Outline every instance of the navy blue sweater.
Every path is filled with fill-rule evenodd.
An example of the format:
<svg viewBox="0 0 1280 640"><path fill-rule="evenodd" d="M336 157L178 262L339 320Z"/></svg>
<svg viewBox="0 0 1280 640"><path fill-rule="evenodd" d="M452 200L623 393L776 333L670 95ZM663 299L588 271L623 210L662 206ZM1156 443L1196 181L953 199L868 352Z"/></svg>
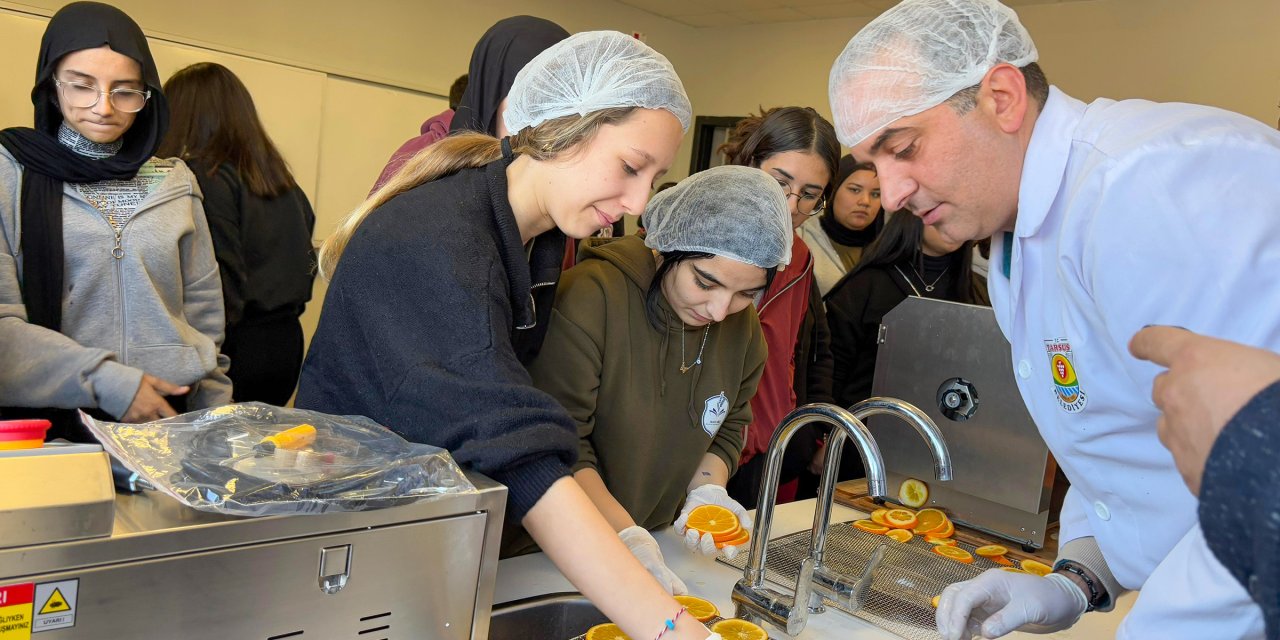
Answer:
<svg viewBox="0 0 1280 640"><path fill-rule="evenodd" d="M1199 518L1208 545L1222 563L1246 589L1263 610L1268 639L1280 639L1280 381L1257 394L1225 427L1214 444L1204 470L1199 503Z"/></svg>
<svg viewBox="0 0 1280 640"><path fill-rule="evenodd" d="M411 440L448 449L460 465L484 473L509 487L508 516L517 524L555 481L570 474L577 457L578 439L574 422L553 398L534 387L522 363L537 349L552 304L535 304L530 290L536 282L556 281L565 239L557 230L538 237L530 254L525 251L506 195L509 157L407 190L371 213L356 230L338 265L327 292L320 321L303 368L296 406L329 413L365 415ZM546 286L534 293L554 296L554 286Z"/></svg>

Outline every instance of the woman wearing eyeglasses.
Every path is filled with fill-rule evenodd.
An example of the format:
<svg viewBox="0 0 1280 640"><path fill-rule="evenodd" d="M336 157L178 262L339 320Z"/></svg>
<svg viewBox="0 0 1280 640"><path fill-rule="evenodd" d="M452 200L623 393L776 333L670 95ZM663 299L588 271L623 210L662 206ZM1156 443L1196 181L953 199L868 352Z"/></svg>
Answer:
<svg viewBox="0 0 1280 640"><path fill-rule="evenodd" d="M813 274L813 257L802 239L795 237L790 265L779 273L759 299L757 309L769 354L758 390L751 402L753 420L748 430L740 466L728 485L730 496L748 506L756 505L765 458L762 454L783 417L800 404L831 401L832 359L825 316ZM745 119L736 126L722 150L731 164L759 167L775 179L786 193L793 230L822 211L831 193L831 179L836 175L840 154L833 126L810 107L780 107ZM785 457L780 495L787 501L796 493L793 481L806 472L817 446L817 428L807 428L794 437Z"/></svg>
<svg viewBox="0 0 1280 640"><path fill-rule="evenodd" d="M6 365L0 369L0 401L6 418L47 414L56 422L50 436L84 437L68 409L93 409L125 422L142 422L231 401L228 359L218 353L225 325L219 275L195 177L180 160L152 158L167 128L168 111L156 68L141 30L127 15L108 5L78 1L55 13L42 37L36 84L32 92L35 128L11 128L0 132L0 349Z"/></svg>

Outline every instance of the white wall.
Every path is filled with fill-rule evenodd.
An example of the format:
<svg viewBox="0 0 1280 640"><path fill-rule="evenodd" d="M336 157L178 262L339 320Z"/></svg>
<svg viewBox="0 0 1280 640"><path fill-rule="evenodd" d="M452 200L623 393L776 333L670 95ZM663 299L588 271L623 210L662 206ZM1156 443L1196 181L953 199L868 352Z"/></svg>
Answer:
<svg viewBox="0 0 1280 640"><path fill-rule="evenodd" d="M644 32L647 42L669 57L682 76L698 115L743 115L761 106L808 105L827 115L826 77L836 55L866 20L829 20L697 30L609 0L484 0L469 3L435 0L219 0L215 2L175 2L171 0L114 0L147 31L163 76L191 62L210 59L232 68L250 88L266 125L317 209L319 240L362 199L392 151L416 132L421 121L445 108L443 97L455 77L465 71L474 42L497 18L524 13L546 17L573 31L600 29ZM1026 6L1019 13L1041 49L1041 61L1051 81L1078 98L1129 97L1195 102L1223 107L1275 124L1280 87L1280 0L1095 0ZM0 70L0 126L30 123L29 87L45 17L64 4L63 0L0 1L0 54L7 64ZM676 179L687 174L691 136L687 137L669 176ZM310 336L324 294L322 282L303 322Z"/></svg>

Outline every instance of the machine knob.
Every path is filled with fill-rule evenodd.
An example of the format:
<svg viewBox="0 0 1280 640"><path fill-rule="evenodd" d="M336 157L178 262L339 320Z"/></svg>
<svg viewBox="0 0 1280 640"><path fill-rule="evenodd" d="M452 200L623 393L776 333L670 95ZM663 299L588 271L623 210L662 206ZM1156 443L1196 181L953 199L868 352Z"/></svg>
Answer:
<svg viewBox="0 0 1280 640"><path fill-rule="evenodd" d="M979 403L979 399L976 389L972 383L962 378L952 378L943 382L938 389L937 398L939 412L945 417L953 421L962 422L968 420L976 413Z"/></svg>

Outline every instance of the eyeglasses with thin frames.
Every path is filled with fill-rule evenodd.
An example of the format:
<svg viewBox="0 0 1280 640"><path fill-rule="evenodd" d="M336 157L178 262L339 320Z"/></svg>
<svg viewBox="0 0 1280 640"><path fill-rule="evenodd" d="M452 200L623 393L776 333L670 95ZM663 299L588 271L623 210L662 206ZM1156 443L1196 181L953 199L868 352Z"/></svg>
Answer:
<svg viewBox="0 0 1280 640"><path fill-rule="evenodd" d="M787 198L795 197L797 200L797 207L799 212L807 216L812 216L820 214L823 210L825 205L825 200L820 194L806 193L795 193L791 191L791 185L785 181L777 178L777 181Z"/></svg>
<svg viewBox="0 0 1280 640"><path fill-rule="evenodd" d="M71 81L61 81L55 79L54 82L67 104L75 108L91 108L97 105L104 95L108 96L110 103L114 109L127 113L136 113L142 110L151 96L151 90L143 91L123 88L119 88L106 91L101 90L95 86Z"/></svg>

